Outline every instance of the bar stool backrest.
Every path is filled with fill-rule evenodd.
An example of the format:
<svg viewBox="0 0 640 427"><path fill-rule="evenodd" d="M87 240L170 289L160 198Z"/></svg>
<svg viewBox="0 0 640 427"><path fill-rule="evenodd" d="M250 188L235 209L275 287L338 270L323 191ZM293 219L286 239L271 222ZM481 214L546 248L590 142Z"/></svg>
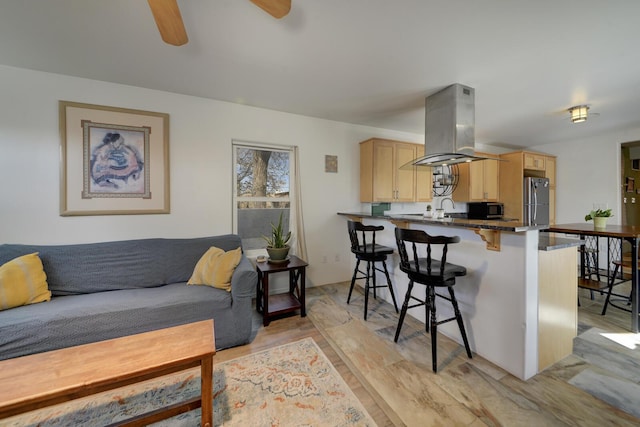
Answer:
<svg viewBox="0 0 640 427"><path fill-rule="evenodd" d="M359 222L353 221L348 221L348 229L351 246L351 252L356 253L371 253L375 252L376 244L376 232L384 230L384 226L365 225Z"/></svg>
<svg viewBox="0 0 640 427"><path fill-rule="evenodd" d="M432 236L421 230L416 230L397 228L395 230L396 240L400 257L400 270L408 274L409 278L420 283L431 284L443 284L447 281L455 278L456 275L454 271L447 267L446 261L448 249L448 245L458 243L461 239L457 236ZM434 260L432 256L432 246L442 245L442 254L440 260ZM426 258L419 256L418 249L420 244L426 245ZM408 245L410 252L406 250Z"/></svg>

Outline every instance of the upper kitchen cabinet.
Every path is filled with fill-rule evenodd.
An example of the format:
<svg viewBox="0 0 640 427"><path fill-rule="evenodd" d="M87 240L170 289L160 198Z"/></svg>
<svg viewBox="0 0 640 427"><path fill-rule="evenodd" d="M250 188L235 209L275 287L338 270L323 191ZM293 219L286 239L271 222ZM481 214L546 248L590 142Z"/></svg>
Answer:
<svg viewBox="0 0 640 427"><path fill-rule="evenodd" d="M416 185L415 202L425 202L432 201L433 195L432 168L423 166L416 168ZM424 156L424 152L425 148L424 145L410 144L415 146L417 158Z"/></svg>
<svg viewBox="0 0 640 427"><path fill-rule="evenodd" d="M524 164L524 169L532 170L545 171L546 169L545 165L546 163L546 156L538 153L527 152L523 152Z"/></svg>
<svg viewBox="0 0 640 427"><path fill-rule="evenodd" d="M431 169L399 169L422 154L424 149L422 145L384 139L373 138L360 143L360 202L403 202L432 201L431 176Z"/></svg>
<svg viewBox="0 0 640 427"><path fill-rule="evenodd" d="M545 173L545 177L549 179L549 184L550 188L549 193L549 199L550 211L549 215L550 219L550 224L556 224L556 209L555 205L556 199L556 158L552 156L547 156L546 159Z"/></svg>
<svg viewBox="0 0 640 427"><path fill-rule="evenodd" d="M500 179L499 184L500 200L504 205L505 209L504 216L508 218L516 218L522 221L524 212L524 192L523 187L524 177L537 177L549 179L549 220L551 225L555 223L556 166L556 158L547 154L524 151L517 151L515 152L501 154L500 158L505 161L500 162Z"/></svg>
<svg viewBox="0 0 640 427"><path fill-rule="evenodd" d="M453 200L462 202L473 201L498 201L499 197L499 171L498 160L482 160L468 163L462 163L458 165L458 184L455 189L452 196ZM478 152L475 154L478 156L498 159L498 155Z"/></svg>

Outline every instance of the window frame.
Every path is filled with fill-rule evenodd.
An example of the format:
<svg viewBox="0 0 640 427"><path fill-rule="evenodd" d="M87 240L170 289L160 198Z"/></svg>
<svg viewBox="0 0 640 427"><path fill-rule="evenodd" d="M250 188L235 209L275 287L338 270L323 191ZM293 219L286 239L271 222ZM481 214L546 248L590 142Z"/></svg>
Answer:
<svg viewBox="0 0 640 427"><path fill-rule="evenodd" d="M288 195L276 200L278 202L287 202L289 205L289 221L288 228L291 229L291 215L293 211L291 192L294 184L294 146L288 146L238 140L233 139L232 142L232 181L233 185L232 198L232 232L238 234L238 203L243 201L256 202L274 202L274 198L270 197L256 197L238 196L237 173L237 148L243 148L257 150L265 150L288 153L289 157L289 168L288 172L289 190ZM254 258L260 255L267 255L266 248L254 249L245 249L243 246L244 254L250 258Z"/></svg>

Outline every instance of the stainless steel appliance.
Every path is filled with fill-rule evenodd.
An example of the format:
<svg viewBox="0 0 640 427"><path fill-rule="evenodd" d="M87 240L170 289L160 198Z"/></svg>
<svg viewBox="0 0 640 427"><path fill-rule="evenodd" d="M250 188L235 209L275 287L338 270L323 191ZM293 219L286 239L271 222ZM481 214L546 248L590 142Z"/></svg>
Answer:
<svg viewBox="0 0 640 427"><path fill-rule="evenodd" d="M429 96L425 100L425 155L408 163L405 167L413 167L422 165L431 167L461 163L470 161L483 160L487 158L474 155L475 143L475 89L461 84L453 84Z"/></svg>
<svg viewBox="0 0 640 427"><path fill-rule="evenodd" d="M492 202L471 202L467 204L468 210L467 218L471 219L502 219L504 214L504 204L500 203Z"/></svg>
<svg viewBox="0 0 640 427"><path fill-rule="evenodd" d="M549 225L549 182L548 178L524 177L524 198L523 223L533 225Z"/></svg>

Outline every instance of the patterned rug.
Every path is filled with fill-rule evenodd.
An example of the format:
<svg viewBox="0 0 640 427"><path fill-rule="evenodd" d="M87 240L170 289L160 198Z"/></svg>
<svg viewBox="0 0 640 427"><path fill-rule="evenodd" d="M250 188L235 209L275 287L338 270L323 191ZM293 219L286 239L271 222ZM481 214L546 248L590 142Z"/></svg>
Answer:
<svg viewBox="0 0 640 427"><path fill-rule="evenodd" d="M214 426L269 426L375 426L376 424L313 339L307 338L302 340L214 365ZM32 412L0 421L0 426L22 427L27 426L103 426L198 395L200 390L199 369L187 371ZM200 426L200 409L154 424L158 427L191 426Z"/></svg>

